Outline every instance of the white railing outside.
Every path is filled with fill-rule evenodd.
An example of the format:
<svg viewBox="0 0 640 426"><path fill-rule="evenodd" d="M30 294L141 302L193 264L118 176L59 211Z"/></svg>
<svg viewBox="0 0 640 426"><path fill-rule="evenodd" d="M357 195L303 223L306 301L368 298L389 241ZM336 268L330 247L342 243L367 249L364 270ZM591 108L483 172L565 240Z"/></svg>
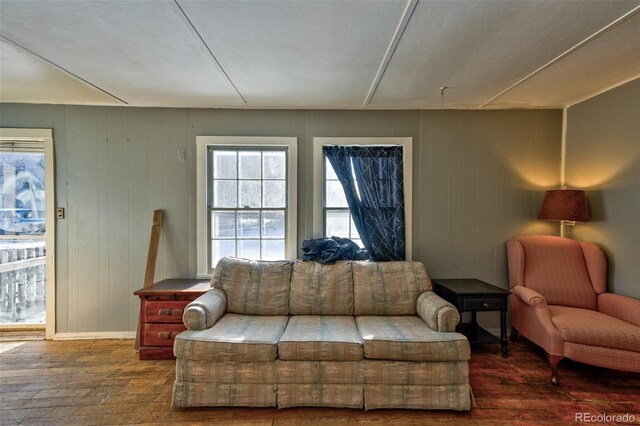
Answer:
<svg viewBox="0 0 640 426"><path fill-rule="evenodd" d="M2 240L0 244L0 324L39 324L45 322L46 288L45 270L46 256L45 242L37 240Z"/></svg>

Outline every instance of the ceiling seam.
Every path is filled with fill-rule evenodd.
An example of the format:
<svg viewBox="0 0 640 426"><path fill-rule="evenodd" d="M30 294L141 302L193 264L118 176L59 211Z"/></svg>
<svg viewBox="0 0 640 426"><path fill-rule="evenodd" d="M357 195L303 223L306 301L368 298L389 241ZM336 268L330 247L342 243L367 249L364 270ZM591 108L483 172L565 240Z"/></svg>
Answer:
<svg viewBox="0 0 640 426"><path fill-rule="evenodd" d="M114 99L128 106L128 102L94 84L80 76L54 62L39 54L20 44L16 42L4 35L0 35L0 39L1 39L33 55L59 70L88 85L92 87Z"/></svg>
<svg viewBox="0 0 640 426"><path fill-rule="evenodd" d="M178 2L178 0L168 0L171 7L181 20L185 26L194 37L201 42L201 47L203 47L209 55L217 69L221 72L233 88L244 104L248 103L216 57L211 49L197 30L195 26Z"/></svg>
<svg viewBox="0 0 640 426"><path fill-rule="evenodd" d="M398 25L376 74L364 102L364 106L366 106L370 103L391 60L413 13L417 5L419 0L409 0L402 17Z"/></svg>
<svg viewBox="0 0 640 426"><path fill-rule="evenodd" d="M640 12L640 6L637 6L626 13L578 43L559 55L527 75L515 83L500 92L481 105L480 108L483 108L523 83L542 71L550 67L555 63L571 54L598 37Z"/></svg>
<svg viewBox="0 0 640 426"><path fill-rule="evenodd" d="M567 103L564 108L569 108L575 105L585 101L601 94L609 91L637 79L640 79L640 73L637 74L619 81L613 84L607 86L594 92L592 92L585 96L579 98L575 98Z"/></svg>

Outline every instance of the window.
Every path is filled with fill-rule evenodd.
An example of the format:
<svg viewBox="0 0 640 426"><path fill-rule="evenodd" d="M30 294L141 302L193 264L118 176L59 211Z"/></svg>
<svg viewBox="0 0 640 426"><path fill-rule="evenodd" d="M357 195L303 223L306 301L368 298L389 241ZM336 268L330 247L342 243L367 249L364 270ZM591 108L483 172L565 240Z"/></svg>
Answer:
<svg viewBox="0 0 640 426"><path fill-rule="evenodd" d="M207 231L199 236L198 276L210 274L221 257L230 256L266 260L291 259L296 257L295 212L295 188L296 138L198 137L198 167L206 170L198 170L199 202L203 201L198 209L199 216L198 227Z"/></svg>
<svg viewBox="0 0 640 426"><path fill-rule="evenodd" d="M406 259L411 260L411 246L412 190L411 180L412 172L412 138L408 137L368 137L362 138L334 137L315 137L313 151L314 165L314 199L313 232L315 238L335 236L352 239L362 247L363 245L350 213L342 187L330 163L323 153L323 147L327 145L401 145L403 149L405 208L405 221Z"/></svg>
<svg viewBox="0 0 640 426"><path fill-rule="evenodd" d="M328 159L324 157L323 199L324 237L330 237L334 236L351 239L356 242L362 249L363 245L350 213L342 186L335 173Z"/></svg>

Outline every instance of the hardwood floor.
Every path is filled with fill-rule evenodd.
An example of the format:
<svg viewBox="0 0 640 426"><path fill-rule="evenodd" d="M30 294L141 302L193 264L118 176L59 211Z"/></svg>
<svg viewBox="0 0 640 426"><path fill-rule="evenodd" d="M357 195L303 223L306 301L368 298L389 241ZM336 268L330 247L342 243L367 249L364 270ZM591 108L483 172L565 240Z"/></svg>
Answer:
<svg viewBox="0 0 640 426"><path fill-rule="evenodd" d="M608 414L631 414L640 425L640 374L620 372L592 367L564 360L560 365L561 387L554 388L548 384L549 372L543 353L522 338L518 343L510 345L510 356L504 360L497 345L474 346L471 364L471 380L477 407L467 413L408 410L363 410L302 408L298 409L260 409L226 408L177 410L170 409L171 390L174 377L174 361L138 361L132 340L32 341L13 347L8 346L0 354L0 421L2 425L47 423L68 425L169 424L180 422L187 424L264 425L347 424L386 425L451 424L455 423L516 425L575 423L575 413Z"/></svg>

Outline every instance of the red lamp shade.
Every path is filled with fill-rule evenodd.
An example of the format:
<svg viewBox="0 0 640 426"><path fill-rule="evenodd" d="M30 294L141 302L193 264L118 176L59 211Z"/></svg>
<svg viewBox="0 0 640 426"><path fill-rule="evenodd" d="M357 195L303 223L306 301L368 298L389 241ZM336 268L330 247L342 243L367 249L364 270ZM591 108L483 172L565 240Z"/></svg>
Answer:
<svg viewBox="0 0 640 426"><path fill-rule="evenodd" d="M586 194L584 190L568 190L550 190L546 191L538 217L538 219L549 220L588 222L590 219Z"/></svg>

